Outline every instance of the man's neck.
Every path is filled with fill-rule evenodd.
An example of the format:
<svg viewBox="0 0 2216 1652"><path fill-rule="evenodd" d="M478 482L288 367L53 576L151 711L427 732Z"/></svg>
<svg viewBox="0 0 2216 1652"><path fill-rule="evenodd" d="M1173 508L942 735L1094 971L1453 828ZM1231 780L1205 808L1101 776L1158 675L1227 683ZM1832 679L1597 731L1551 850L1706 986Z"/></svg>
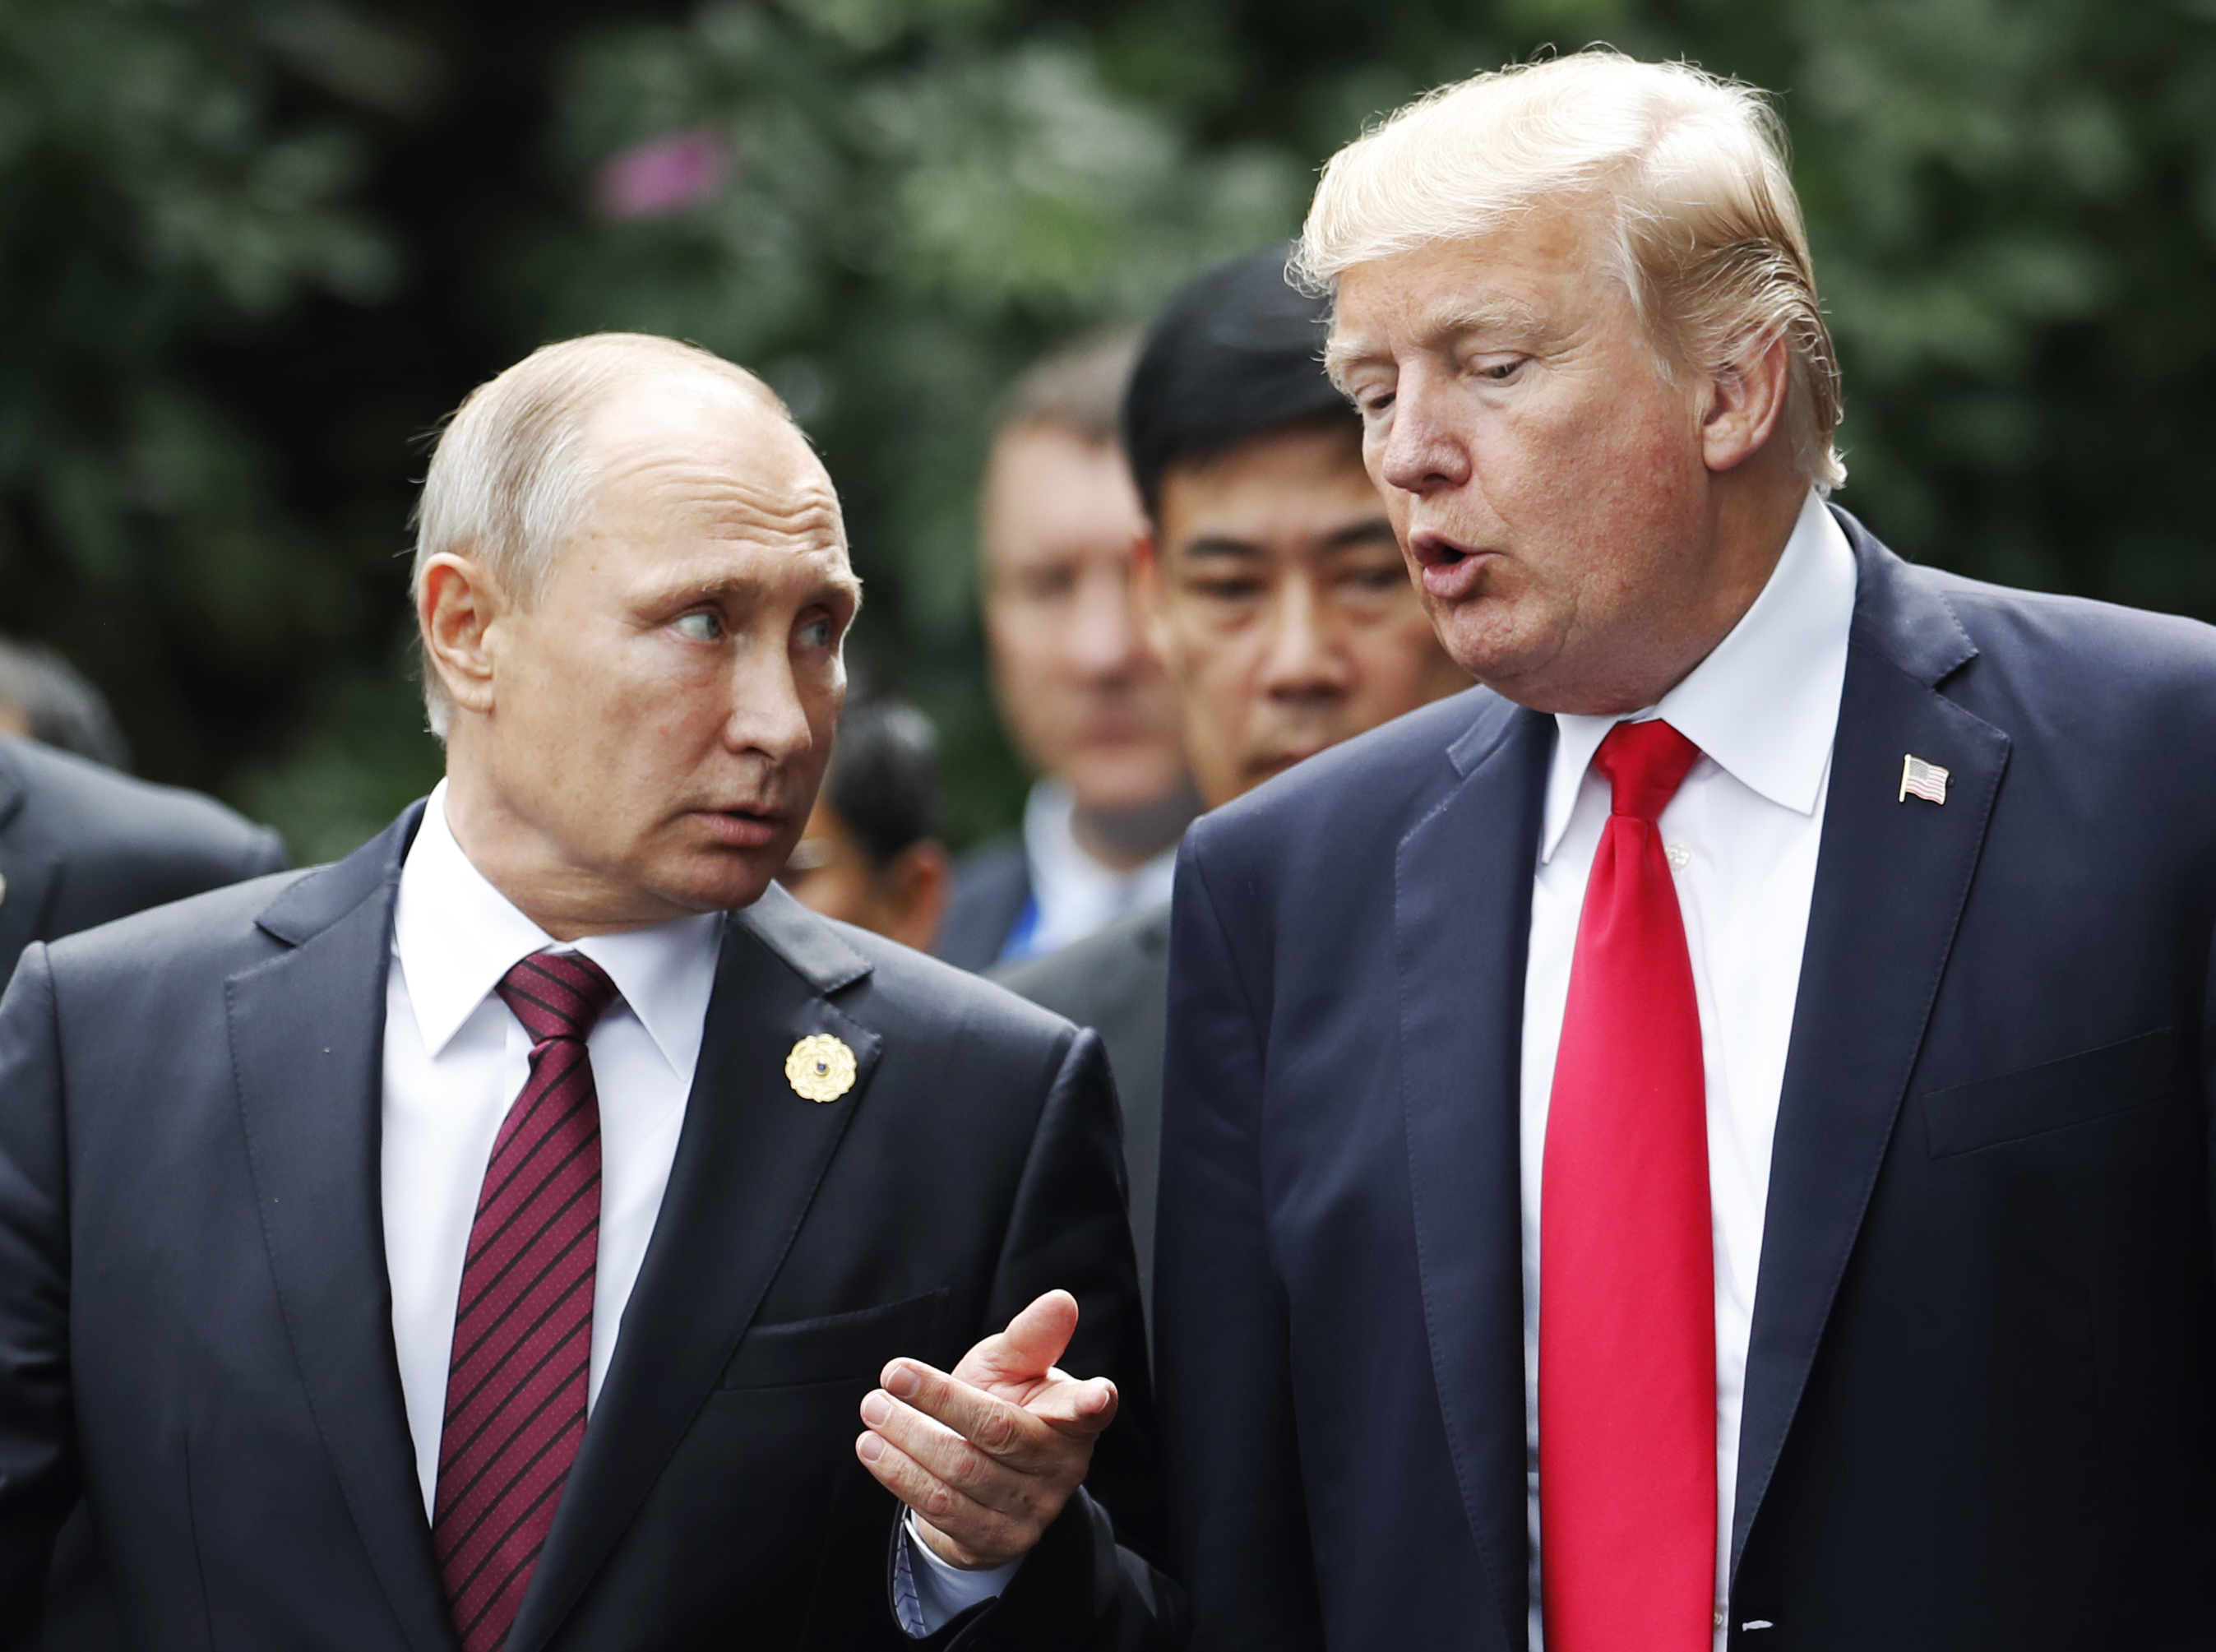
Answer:
<svg viewBox="0 0 2216 1652"><path fill-rule="evenodd" d="M639 929L687 915L683 910L642 905L637 911L621 909L610 903L601 881L563 863L531 824L502 805L489 788L476 785L451 761L443 804L448 829L462 854L499 893L553 940L566 942L593 935Z"/></svg>
<svg viewBox="0 0 2216 1652"><path fill-rule="evenodd" d="M1099 864L1119 872L1128 872L1149 861L1178 841L1185 828L1200 811L1200 800L1187 780L1180 780L1179 786L1163 798L1131 810L1103 811L1072 809L1071 835L1080 848Z"/></svg>

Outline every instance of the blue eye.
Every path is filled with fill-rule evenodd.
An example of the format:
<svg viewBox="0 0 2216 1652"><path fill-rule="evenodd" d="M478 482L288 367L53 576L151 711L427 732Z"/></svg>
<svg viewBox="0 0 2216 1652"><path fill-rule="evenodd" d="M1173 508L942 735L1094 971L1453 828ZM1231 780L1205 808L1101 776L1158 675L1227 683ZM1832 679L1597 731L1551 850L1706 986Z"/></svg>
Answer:
<svg viewBox="0 0 2216 1652"><path fill-rule="evenodd" d="M719 640L723 634L723 627L719 616L710 611L697 611L682 615L674 624L680 634L691 640L705 643Z"/></svg>
<svg viewBox="0 0 2216 1652"><path fill-rule="evenodd" d="M803 643L809 647L829 648L834 641L834 629L833 621L828 618L821 618L811 621L802 627L799 634Z"/></svg>

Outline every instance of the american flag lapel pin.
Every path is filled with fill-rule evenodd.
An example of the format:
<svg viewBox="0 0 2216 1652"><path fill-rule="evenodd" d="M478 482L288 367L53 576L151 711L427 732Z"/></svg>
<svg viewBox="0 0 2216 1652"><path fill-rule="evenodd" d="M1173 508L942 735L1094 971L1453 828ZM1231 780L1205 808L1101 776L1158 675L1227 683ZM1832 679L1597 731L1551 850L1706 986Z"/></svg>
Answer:
<svg viewBox="0 0 2216 1652"><path fill-rule="evenodd" d="M1911 755L1905 755L1898 801L1904 802L1911 794L1936 804L1944 805L1949 770Z"/></svg>

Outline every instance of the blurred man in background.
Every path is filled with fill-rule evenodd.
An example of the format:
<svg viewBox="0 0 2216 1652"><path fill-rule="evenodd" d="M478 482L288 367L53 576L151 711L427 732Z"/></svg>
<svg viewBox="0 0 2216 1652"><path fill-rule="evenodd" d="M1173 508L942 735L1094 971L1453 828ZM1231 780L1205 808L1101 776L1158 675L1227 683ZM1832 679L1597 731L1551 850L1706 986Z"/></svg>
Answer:
<svg viewBox="0 0 2216 1652"><path fill-rule="evenodd" d="M98 691L58 656L41 647L0 639L0 984L4 984L23 948L204 891L286 867L289 860L277 835L194 792L141 781L114 771L127 754L112 715Z"/></svg>
<svg viewBox="0 0 2216 1652"><path fill-rule="evenodd" d="M129 768L129 750L103 695L57 651L40 645L0 636L0 733L31 739L120 771Z"/></svg>
<svg viewBox="0 0 2216 1652"><path fill-rule="evenodd" d="M874 698L850 701L840 722L822 791L803 834L778 879L804 904L823 915L857 925L919 950L930 951L945 908L951 875L951 860L939 836L942 812L934 731L920 711L896 700Z"/></svg>
<svg viewBox="0 0 2216 1652"><path fill-rule="evenodd" d="M289 861L280 840L206 798L114 773L127 763L127 748L102 693L58 653L37 644L0 638L0 985L4 985L24 948L200 891L286 868ZM120 1643L88 1524L81 1512L66 1521L57 1541L44 1641L48 1652L95 1652Z"/></svg>
<svg viewBox="0 0 2216 1652"><path fill-rule="evenodd" d="M1278 244L1208 272L1174 297L1148 336L1123 405L1123 439L1148 521L1136 557L1139 603L1154 649L1175 687L1191 771L1205 807L1217 807L1320 750L1470 684L1440 645L1409 579L1382 500L1363 465L1360 419L1322 369L1329 305L1295 292L1284 279L1290 248ZM1150 1285L1168 962L1169 904L1160 900L1061 952L1010 966L997 977L1039 1003L1103 1032L1123 1102L1133 1225L1145 1281Z"/></svg>
<svg viewBox="0 0 2216 1652"><path fill-rule="evenodd" d="M1089 340L1039 364L1018 385L990 454L981 499L981 587L996 700L1012 740L1038 775L1020 832L984 846L962 861L939 946L941 957L970 969L1046 952L1080 939L1126 912L1167 897L1179 835L1196 809L1180 748L1175 695L1142 637L1130 594L1131 545L1145 522L1117 440L1116 416L1135 348L1128 339Z"/></svg>

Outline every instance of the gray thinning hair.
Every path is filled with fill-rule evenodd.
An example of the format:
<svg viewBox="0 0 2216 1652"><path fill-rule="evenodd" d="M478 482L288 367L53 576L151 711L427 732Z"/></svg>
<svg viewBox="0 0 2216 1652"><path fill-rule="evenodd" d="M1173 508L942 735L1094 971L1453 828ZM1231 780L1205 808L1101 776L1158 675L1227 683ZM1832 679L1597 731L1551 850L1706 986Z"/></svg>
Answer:
<svg viewBox="0 0 2216 1652"><path fill-rule="evenodd" d="M1839 370L1817 293L1801 213L1788 172L1784 128L1762 92L1684 64L1646 64L1602 47L1473 77L1432 90L1340 151L1326 167L1304 227L1292 274L1314 290L1330 290L1348 268L1430 245L1489 233L1541 204L1589 199L1613 214L1612 260L1668 373L1673 364L1722 374L1783 338L1791 366L1784 425L1798 468L1825 493L1846 479L1833 440L1842 410Z"/></svg>
<svg viewBox="0 0 2216 1652"><path fill-rule="evenodd" d="M509 598L527 607L539 600L564 546L582 525L594 496L598 472L586 439L591 416L618 391L648 379L687 376L730 386L789 420L781 400L753 374L709 352L663 336L603 332L544 346L471 392L446 422L434 452L416 508L411 592L419 601L428 563L441 553L465 556L487 570ZM422 675L430 731L444 740L451 722L452 703L436 669L426 656Z"/></svg>

